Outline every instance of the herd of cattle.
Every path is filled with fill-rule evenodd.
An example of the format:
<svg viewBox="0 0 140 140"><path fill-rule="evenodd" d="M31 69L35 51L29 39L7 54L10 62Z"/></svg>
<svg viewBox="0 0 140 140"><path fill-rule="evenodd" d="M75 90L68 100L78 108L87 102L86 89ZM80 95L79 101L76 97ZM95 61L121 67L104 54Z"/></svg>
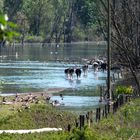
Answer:
<svg viewBox="0 0 140 140"><path fill-rule="evenodd" d="M107 63L105 61L101 60L97 60L95 61L91 64L86 64L80 67L75 66L75 67L66 68L64 71L64 72L66 75L68 79L73 79L74 72L76 75L78 80L79 77L80 78L82 72L85 74L83 75L87 75L88 69L91 68L92 68L94 72L100 71L99 70L104 72L105 71L107 70ZM120 67L112 67L111 70L115 71L119 70L120 71L121 70Z"/></svg>

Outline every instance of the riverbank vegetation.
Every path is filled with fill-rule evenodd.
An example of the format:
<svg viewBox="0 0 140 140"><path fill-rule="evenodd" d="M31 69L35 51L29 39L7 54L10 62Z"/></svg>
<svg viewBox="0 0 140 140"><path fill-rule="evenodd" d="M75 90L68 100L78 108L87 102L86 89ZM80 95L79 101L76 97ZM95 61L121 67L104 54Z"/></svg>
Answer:
<svg viewBox="0 0 140 140"><path fill-rule="evenodd" d="M126 140L130 139L137 140L140 138L140 119L139 121L140 113L140 99L138 98L139 99L134 99L129 102L125 105L123 106L114 114L109 115L107 119L106 118L97 123L93 122L93 125L89 128L85 126L82 130L73 127L69 133L65 128L65 131L57 132L42 133L26 134L7 134L5 133L1 134L1 139L14 140L23 139L46 140L62 140L60 139L67 140L73 139L80 140L115 140L123 139ZM60 116L57 115L58 110L50 108L51 107L41 106L36 106L36 105L27 110L23 110L24 113L20 112L21 113L15 113L10 116L10 115L6 113L8 109L5 108L5 116L0 118L1 124L0 128L3 129L13 129L20 129L21 127L27 129L32 128L36 128L46 126L46 127L51 125L47 125L52 122L46 118L49 117L51 120L52 118L53 117L50 118L50 114L52 116L52 114L57 117L53 119L52 124L56 126L62 127L62 125L58 124ZM64 129L68 120L64 117L63 118L63 123L65 124L63 128ZM40 114L37 119L36 117L36 122L34 119L36 115L34 114ZM42 118L45 121L42 123ZM40 121L41 118L41 122Z"/></svg>
<svg viewBox="0 0 140 140"><path fill-rule="evenodd" d="M59 106L58 108L56 108L50 104L49 105L49 100L48 102L38 97L38 102L29 101L25 103L25 102L16 101L12 102L13 100L13 96L9 97L7 97L6 102L2 102L2 99L5 97L0 97L1 101L0 112L0 129L31 129L48 127L55 128L63 128L65 131L67 128L68 124L74 125L76 119L76 115L72 114L72 113L59 110ZM27 96L23 96L24 99Z"/></svg>

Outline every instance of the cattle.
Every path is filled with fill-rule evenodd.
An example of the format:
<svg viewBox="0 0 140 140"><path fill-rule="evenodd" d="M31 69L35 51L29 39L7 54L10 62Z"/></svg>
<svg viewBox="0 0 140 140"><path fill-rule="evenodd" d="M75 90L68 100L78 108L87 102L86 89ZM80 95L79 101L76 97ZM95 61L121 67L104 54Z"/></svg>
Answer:
<svg viewBox="0 0 140 140"><path fill-rule="evenodd" d="M74 68L68 68L64 70L65 75L66 73L67 78L72 79L73 77L74 72Z"/></svg>
<svg viewBox="0 0 140 140"><path fill-rule="evenodd" d="M80 78L82 72L80 68L76 68L75 72L78 80L79 77Z"/></svg>
<svg viewBox="0 0 140 140"><path fill-rule="evenodd" d="M99 64L96 62L94 62L93 65L94 72L98 71Z"/></svg>
<svg viewBox="0 0 140 140"><path fill-rule="evenodd" d="M107 62L106 64L105 62L100 65L101 70L103 70L103 73L106 69L107 71Z"/></svg>

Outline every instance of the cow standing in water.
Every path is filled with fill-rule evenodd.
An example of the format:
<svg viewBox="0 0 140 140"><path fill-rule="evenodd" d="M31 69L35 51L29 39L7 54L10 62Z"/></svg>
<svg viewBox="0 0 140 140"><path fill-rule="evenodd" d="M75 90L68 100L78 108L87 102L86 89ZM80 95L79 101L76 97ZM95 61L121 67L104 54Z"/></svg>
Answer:
<svg viewBox="0 0 140 140"><path fill-rule="evenodd" d="M87 74L88 69L88 65L84 65L83 67L82 65L82 69L84 73L84 76L88 75Z"/></svg>
<svg viewBox="0 0 140 140"><path fill-rule="evenodd" d="M69 78L69 74L70 68L68 68L64 70L64 72L67 78Z"/></svg>
<svg viewBox="0 0 140 140"><path fill-rule="evenodd" d="M106 64L105 62L100 65L101 70L103 70L103 73L106 69L107 71L107 62Z"/></svg>
<svg viewBox="0 0 140 140"><path fill-rule="evenodd" d="M98 70L99 64L96 62L94 62L93 65L94 72L97 72Z"/></svg>
<svg viewBox="0 0 140 140"><path fill-rule="evenodd" d="M74 69L75 68L70 68L69 73L70 79L73 79Z"/></svg>
<svg viewBox="0 0 140 140"><path fill-rule="evenodd" d="M65 73L68 79L73 79L74 69L75 68L68 68L64 70Z"/></svg>
<svg viewBox="0 0 140 140"><path fill-rule="evenodd" d="M75 72L78 80L79 77L80 79L81 73L82 72L80 68L76 68Z"/></svg>

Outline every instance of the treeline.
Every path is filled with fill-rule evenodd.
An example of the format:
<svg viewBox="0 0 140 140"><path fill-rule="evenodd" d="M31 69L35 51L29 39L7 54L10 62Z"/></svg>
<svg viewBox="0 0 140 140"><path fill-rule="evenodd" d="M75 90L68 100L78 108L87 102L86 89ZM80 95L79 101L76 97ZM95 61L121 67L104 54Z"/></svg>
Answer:
<svg viewBox="0 0 140 140"><path fill-rule="evenodd" d="M41 41L49 43L54 42L62 42L83 41L90 41L103 40L102 34L99 28L97 21L97 16L98 16L95 2L92 0L1 0L0 3L0 8L2 13L7 13L9 20L17 24L18 26L18 30L17 30L21 35L19 40L22 42L27 41Z"/></svg>

